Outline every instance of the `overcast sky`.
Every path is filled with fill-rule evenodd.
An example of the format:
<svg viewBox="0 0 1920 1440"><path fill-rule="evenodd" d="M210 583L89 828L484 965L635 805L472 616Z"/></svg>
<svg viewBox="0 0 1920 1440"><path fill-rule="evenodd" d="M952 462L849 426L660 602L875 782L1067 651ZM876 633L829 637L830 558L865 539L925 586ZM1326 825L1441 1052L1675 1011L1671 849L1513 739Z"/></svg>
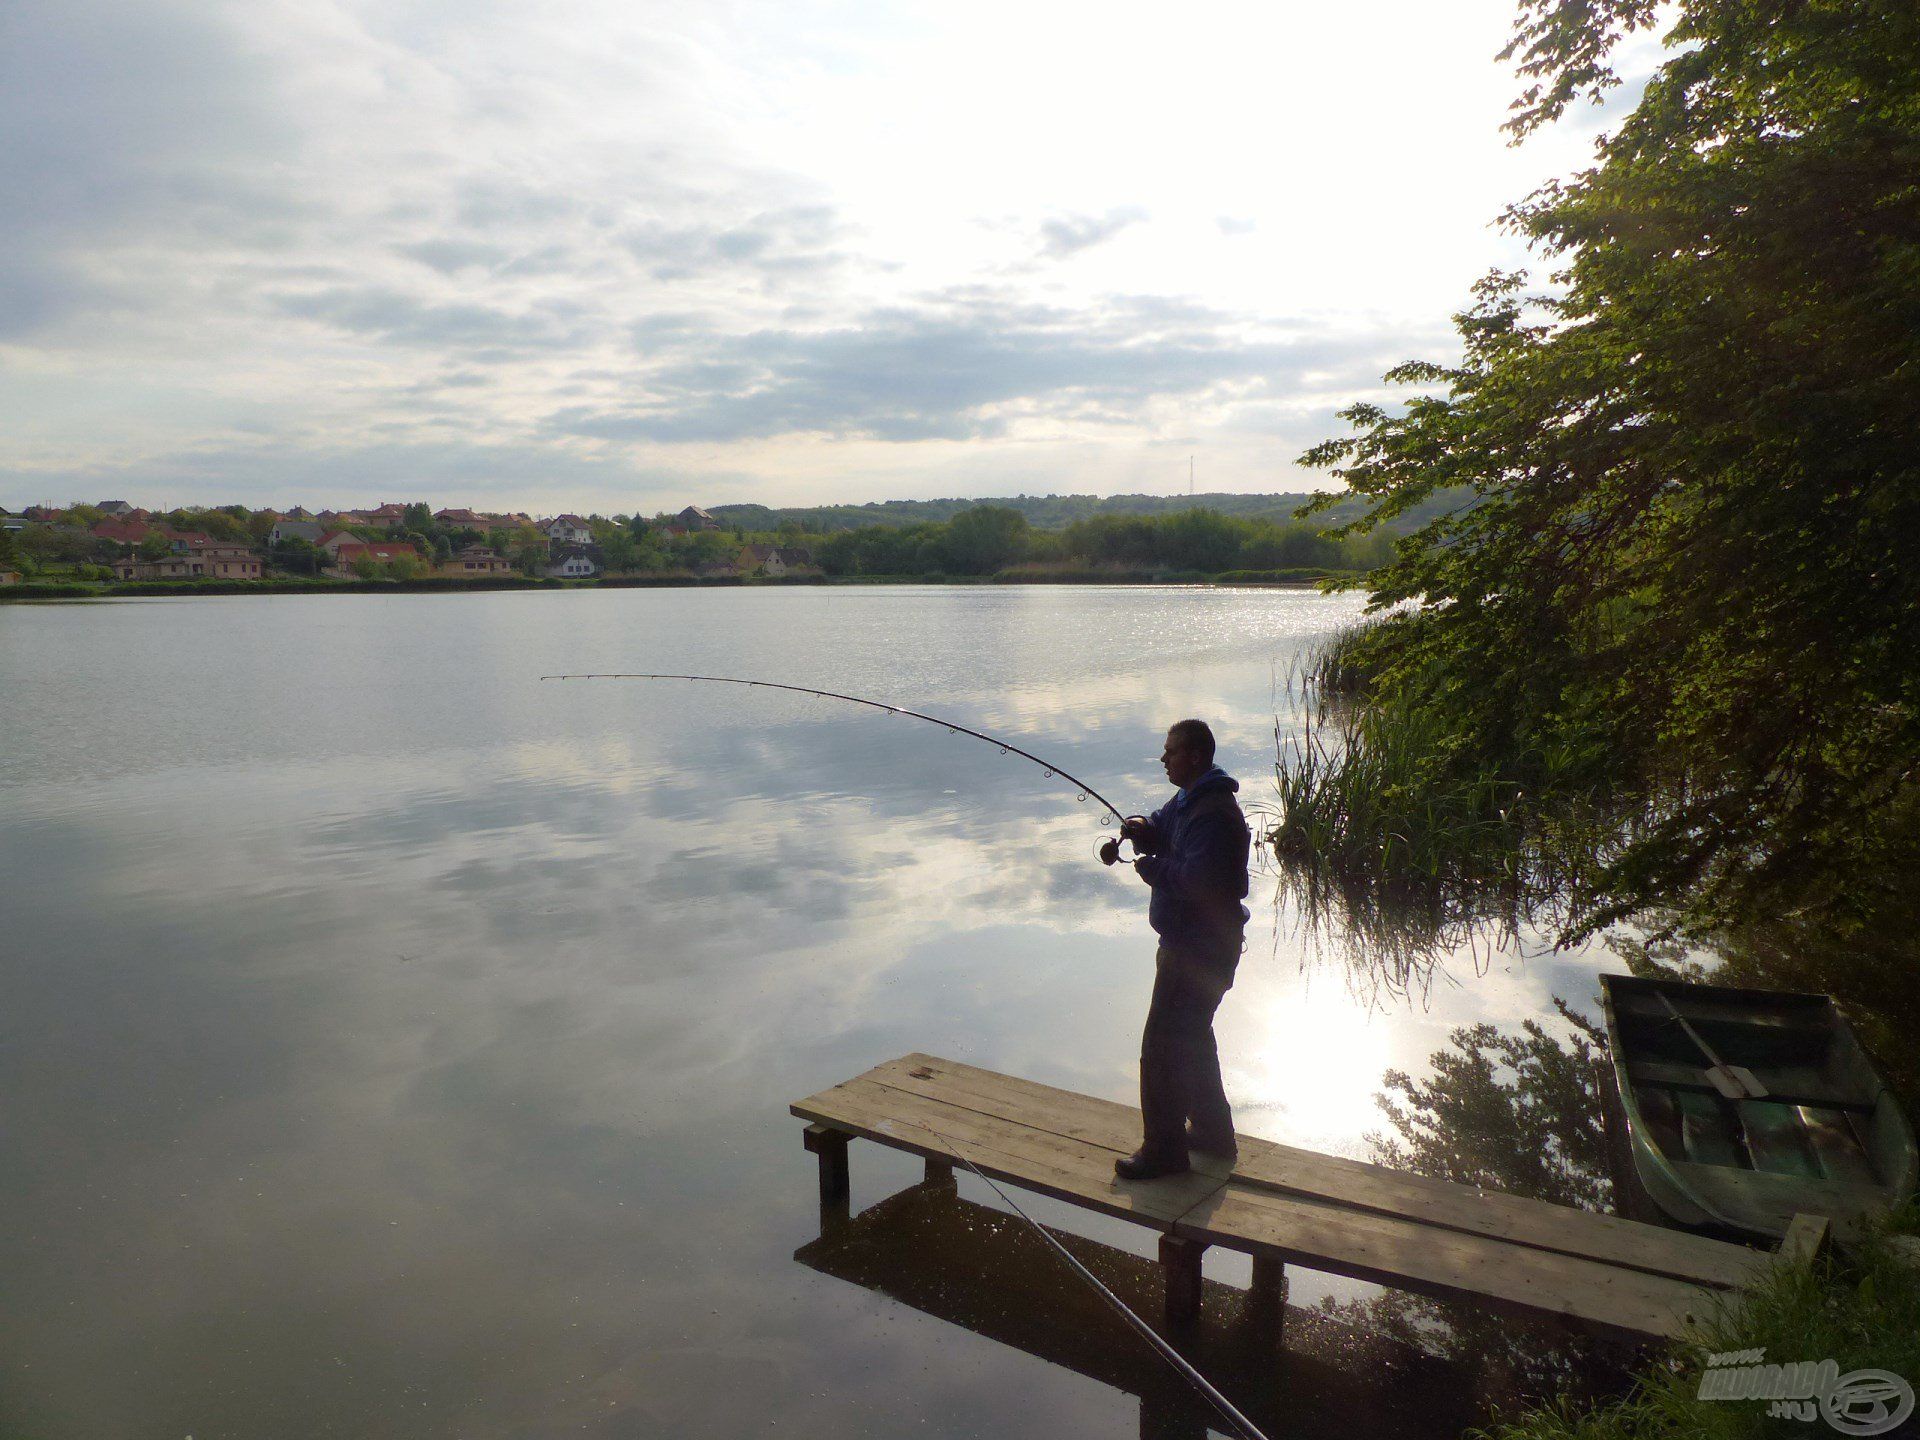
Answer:
<svg viewBox="0 0 1920 1440"><path fill-rule="evenodd" d="M8 0L0 17L0 500L371 504L386 499L611 512L747 500L783 504L947 495L1185 490L1190 454L1203 490L1286 490L1317 483L1293 461L1396 361L1451 355L1449 317L1487 266L1521 259L1490 224L1506 204L1590 159L1597 111L1512 150L1498 129L1517 82L1495 58L1512 20L1512 0L1135 4L589 0Z"/></svg>

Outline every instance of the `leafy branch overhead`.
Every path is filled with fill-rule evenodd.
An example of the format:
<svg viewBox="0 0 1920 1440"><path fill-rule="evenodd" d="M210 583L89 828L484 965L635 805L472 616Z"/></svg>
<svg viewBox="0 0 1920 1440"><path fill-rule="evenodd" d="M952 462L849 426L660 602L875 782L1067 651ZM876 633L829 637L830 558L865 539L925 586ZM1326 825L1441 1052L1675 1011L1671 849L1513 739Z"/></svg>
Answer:
<svg viewBox="0 0 1920 1440"><path fill-rule="evenodd" d="M1550 294L1516 273L1488 275L1456 322L1463 352L1457 365L1405 365L1388 378L1420 389L1401 409L1359 405L1344 413L1354 432L1314 448L1304 463L1330 466L1368 506L1356 529L1377 527L1460 485L1473 499L1398 541L1394 560L1366 578L1376 610L1412 600L1354 646L1376 705L1431 712L1449 739L1420 760L1433 787L1493 776L1503 814L1541 843L1570 824L1581 838L1585 903L1568 926L1578 934L1651 903L1685 903L1698 919L1799 911L1856 920L1902 885L1920 832L1920 6L1855 0L1688 0L1674 11L1667 58L1586 171L1514 206L1505 221L1557 267ZM1510 50L1528 81L1510 127L1521 136L1616 82L1608 62L1624 36L1653 22L1651 4L1527 3Z"/></svg>

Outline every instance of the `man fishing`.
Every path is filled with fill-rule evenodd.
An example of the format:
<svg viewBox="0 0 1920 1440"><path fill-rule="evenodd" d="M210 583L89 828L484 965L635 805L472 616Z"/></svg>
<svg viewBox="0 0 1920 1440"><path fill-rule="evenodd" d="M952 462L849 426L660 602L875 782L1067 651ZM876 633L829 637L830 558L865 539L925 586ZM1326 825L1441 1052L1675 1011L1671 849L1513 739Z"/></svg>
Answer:
<svg viewBox="0 0 1920 1440"><path fill-rule="evenodd" d="M1126 817L1120 833L1139 853L1134 869L1151 888L1149 922L1159 937L1154 988L1142 1038L1140 1082L1144 1140L1137 1152L1115 1162L1115 1173L1123 1180L1145 1180L1190 1170L1189 1150L1231 1160L1237 1153L1233 1120L1222 1082L1212 1021L1220 1002L1233 983L1249 913L1240 902L1248 893L1249 828L1235 797L1239 783L1214 763L1215 737L1203 720L1181 719L1168 730L1160 763L1179 793L1149 817ZM1118 840L1102 845L1101 859L1110 865L1118 858Z"/></svg>

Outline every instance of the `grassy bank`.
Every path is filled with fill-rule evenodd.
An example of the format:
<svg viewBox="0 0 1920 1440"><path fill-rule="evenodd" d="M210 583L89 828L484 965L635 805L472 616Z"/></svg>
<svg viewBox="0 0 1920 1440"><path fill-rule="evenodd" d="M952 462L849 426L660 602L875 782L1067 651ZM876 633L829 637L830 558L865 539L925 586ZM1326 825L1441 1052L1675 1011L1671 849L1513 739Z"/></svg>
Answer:
<svg viewBox="0 0 1920 1440"><path fill-rule="evenodd" d="M1627 1399L1587 1409L1555 1404L1508 1416L1479 1434L1490 1440L1758 1440L1762 1437L1864 1432L1769 1416L1770 1400L1700 1398L1707 1356L1760 1349L1762 1364L1834 1361L1840 1376L1859 1369L1880 1369L1920 1385L1920 1261L1901 1253L1892 1235L1920 1231L1920 1211L1910 1205L1889 1221L1887 1229L1806 1271L1778 1267L1768 1280L1709 1320L1669 1364L1656 1365L1641 1374ZM1910 1424L1891 1433L1911 1435Z"/></svg>

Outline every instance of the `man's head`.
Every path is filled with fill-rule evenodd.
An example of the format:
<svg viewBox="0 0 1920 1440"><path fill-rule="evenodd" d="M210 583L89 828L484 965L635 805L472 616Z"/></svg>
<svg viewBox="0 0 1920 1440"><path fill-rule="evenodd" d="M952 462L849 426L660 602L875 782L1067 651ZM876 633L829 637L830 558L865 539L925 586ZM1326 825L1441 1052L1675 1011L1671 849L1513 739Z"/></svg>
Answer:
<svg viewBox="0 0 1920 1440"><path fill-rule="evenodd" d="M1215 741L1210 727L1199 719L1182 719L1169 728L1161 760L1170 783L1184 789L1214 765Z"/></svg>

